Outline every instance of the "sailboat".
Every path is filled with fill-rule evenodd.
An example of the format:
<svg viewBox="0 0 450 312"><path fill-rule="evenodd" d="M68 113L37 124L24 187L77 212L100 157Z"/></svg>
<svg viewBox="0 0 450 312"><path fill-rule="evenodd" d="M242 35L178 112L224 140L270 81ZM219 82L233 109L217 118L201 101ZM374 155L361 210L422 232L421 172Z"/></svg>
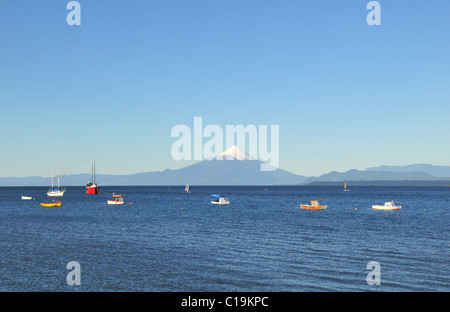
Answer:
<svg viewBox="0 0 450 312"><path fill-rule="evenodd" d="M190 194L188 193L192 193L189 191L189 184L186 184L185 189L185 193Z"/></svg>
<svg viewBox="0 0 450 312"><path fill-rule="evenodd" d="M60 165L58 160L58 177L57 175L58 180L58 184L57 188L54 187L53 180L53 168L52 171L52 186L47 193L48 196L53 197L59 197L63 196L66 190L66 189L60 187Z"/></svg>
<svg viewBox="0 0 450 312"><path fill-rule="evenodd" d="M91 182L88 182L86 186L86 194L98 194L100 193L100 189L96 183L95 182L95 160L92 169L92 175Z"/></svg>
<svg viewBox="0 0 450 312"><path fill-rule="evenodd" d="M350 191L348 190L346 184L347 186L346 180L344 183L344 191Z"/></svg>

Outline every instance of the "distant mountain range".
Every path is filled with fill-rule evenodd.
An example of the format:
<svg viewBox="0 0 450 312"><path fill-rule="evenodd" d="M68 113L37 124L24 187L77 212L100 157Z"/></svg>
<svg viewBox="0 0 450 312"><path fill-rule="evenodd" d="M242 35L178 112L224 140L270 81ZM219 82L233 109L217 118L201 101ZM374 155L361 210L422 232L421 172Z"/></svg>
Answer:
<svg viewBox="0 0 450 312"><path fill-rule="evenodd" d="M290 185L313 184L327 182L331 182L392 181L426 181L431 182L442 181L443 185L450 184L450 166L435 166L427 164L417 164L405 166L384 166L369 168L363 171L353 169L342 173L334 171L317 177L307 177L295 174L279 169L272 171L260 171L261 161L252 159L246 154L234 146L223 153L212 159L202 161L180 169L140 173L125 175L110 175L96 174L96 181L100 186L113 185L183 185L187 183L191 185ZM50 178L32 176L19 178L15 177L0 178L0 186L49 186L51 182ZM75 174L64 176L61 184L65 186L83 186L91 179L91 174Z"/></svg>
<svg viewBox="0 0 450 312"><path fill-rule="evenodd" d="M272 171L260 171L262 161L252 159L245 153L234 146L233 147L211 159L202 161L192 165L176 170L167 169L163 171L148 172L125 175L108 175L96 174L96 181L100 186L105 185L182 185L188 183L191 185L274 185L301 184L308 178L279 169ZM51 178L31 177L24 177L22 178L0 178L0 186L48 186L51 182ZM62 181L62 185L67 186L77 186L85 185L91 178L91 174L77 174L75 175L65 175Z"/></svg>
<svg viewBox="0 0 450 312"><path fill-rule="evenodd" d="M401 166L383 166L367 168L366 171L382 171L400 173L406 173L421 172L429 174L435 177L446 178L450 178L450 166L434 166L430 164L411 164L413 165Z"/></svg>
<svg viewBox="0 0 450 312"><path fill-rule="evenodd" d="M361 171L353 169L348 171L341 173L334 171L323 175L319 177L314 177L306 179L305 183L317 182L321 182L328 181L326 182L347 181L387 181L420 180L436 180L440 179L428 173L422 172L400 172L378 171Z"/></svg>

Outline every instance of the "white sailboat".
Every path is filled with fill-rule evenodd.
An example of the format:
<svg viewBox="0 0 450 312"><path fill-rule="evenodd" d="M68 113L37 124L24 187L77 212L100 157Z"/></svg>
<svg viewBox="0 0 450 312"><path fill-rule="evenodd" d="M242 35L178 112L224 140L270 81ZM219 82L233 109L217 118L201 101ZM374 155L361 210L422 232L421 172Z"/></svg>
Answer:
<svg viewBox="0 0 450 312"><path fill-rule="evenodd" d="M47 193L48 196L53 197L59 197L63 196L66 190L60 186L60 165L58 160L58 177L57 175L58 180L58 184L57 188L54 187L53 180L53 168L52 171L52 186Z"/></svg>
<svg viewBox="0 0 450 312"><path fill-rule="evenodd" d="M189 189L189 184L186 184L185 189L185 193L191 193Z"/></svg>

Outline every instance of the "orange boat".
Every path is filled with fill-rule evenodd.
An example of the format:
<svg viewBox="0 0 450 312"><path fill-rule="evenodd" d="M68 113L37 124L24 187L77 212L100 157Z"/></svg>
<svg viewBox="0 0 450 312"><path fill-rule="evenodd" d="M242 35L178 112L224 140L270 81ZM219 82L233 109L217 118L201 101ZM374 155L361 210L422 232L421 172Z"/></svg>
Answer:
<svg viewBox="0 0 450 312"><path fill-rule="evenodd" d="M115 197L122 197L125 195L123 194L117 194L113 193L112 196Z"/></svg>
<svg viewBox="0 0 450 312"><path fill-rule="evenodd" d="M46 203L40 203L41 206L46 207L60 207L61 203L61 201L56 201L58 202Z"/></svg>
<svg viewBox="0 0 450 312"><path fill-rule="evenodd" d="M311 201L311 205L309 205L301 204L300 207L302 209L310 209L315 210L326 209L327 207L327 205L320 205L319 201Z"/></svg>

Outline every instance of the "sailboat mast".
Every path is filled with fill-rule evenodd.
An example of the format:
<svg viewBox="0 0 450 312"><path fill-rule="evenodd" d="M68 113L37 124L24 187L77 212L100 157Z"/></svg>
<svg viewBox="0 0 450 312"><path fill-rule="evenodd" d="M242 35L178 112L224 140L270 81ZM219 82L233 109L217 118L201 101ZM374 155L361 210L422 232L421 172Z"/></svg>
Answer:
<svg viewBox="0 0 450 312"><path fill-rule="evenodd" d="M58 190L60 186L60 161L58 161Z"/></svg>
<svg viewBox="0 0 450 312"><path fill-rule="evenodd" d="M54 186L53 183L53 169L51 169L52 183L52 190Z"/></svg>
<svg viewBox="0 0 450 312"><path fill-rule="evenodd" d="M94 169L93 174L93 182L95 185L95 159L94 161L94 165L93 169L94 167L93 171Z"/></svg>

